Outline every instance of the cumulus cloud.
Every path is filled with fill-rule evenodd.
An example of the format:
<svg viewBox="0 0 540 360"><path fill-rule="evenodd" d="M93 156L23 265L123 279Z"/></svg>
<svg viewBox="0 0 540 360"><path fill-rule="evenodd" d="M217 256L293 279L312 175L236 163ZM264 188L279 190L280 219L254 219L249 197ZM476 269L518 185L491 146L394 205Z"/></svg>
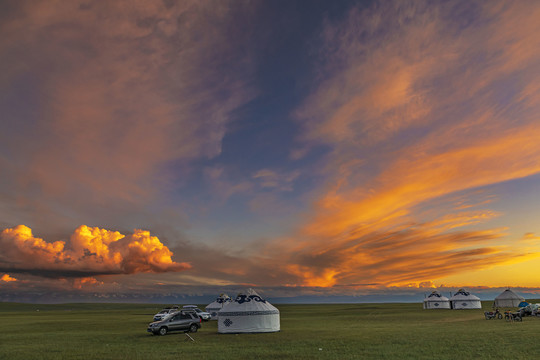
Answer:
<svg viewBox="0 0 540 360"><path fill-rule="evenodd" d="M97 287L104 284L104 282L98 280L92 277L86 277L84 278L78 278L74 279L73 286L74 289L93 288Z"/></svg>
<svg viewBox="0 0 540 360"><path fill-rule="evenodd" d="M125 235L118 232L83 225L76 229L68 241L62 241L48 242L33 235L31 229L23 225L19 225L15 227L4 229L0 235L0 247L2 251L0 258L0 268L15 272L29 273L37 275L62 278L67 277L77 277L87 279L79 281L81 286L86 283L94 283L90 275L125 274L156 272L157 273L182 271L190 268L190 264L173 262L172 257L173 253L148 231L140 230L135 230L133 234Z"/></svg>
<svg viewBox="0 0 540 360"><path fill-rule="evenodd" d="M4 274L0 279L0 282L13 282L18 281L17 279L13 277L8 274Z"/></svg>

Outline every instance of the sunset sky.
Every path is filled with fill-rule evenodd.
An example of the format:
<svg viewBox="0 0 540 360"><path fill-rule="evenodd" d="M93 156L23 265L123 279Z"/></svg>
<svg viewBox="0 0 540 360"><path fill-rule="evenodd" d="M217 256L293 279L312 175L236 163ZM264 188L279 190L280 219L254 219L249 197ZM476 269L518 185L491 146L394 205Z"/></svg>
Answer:
<svg viewBox="0 0 540 360"><path fill-rule="evenodd" d="M531 294L540 294L540 81L540 1L354 1L296 0L1 1L0 7L0 301L55 301L128 296L141 302L187 295L215 295L249 286L258 288L266 297L403 295L422 294L436 288L450 291L463 287L482 294L510 286Z"/></svg>

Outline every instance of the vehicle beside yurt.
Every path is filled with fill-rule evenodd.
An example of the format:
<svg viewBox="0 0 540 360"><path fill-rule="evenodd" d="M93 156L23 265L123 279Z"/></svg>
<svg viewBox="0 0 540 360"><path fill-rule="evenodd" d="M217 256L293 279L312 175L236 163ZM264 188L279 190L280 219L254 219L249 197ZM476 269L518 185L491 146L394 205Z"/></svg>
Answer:
<svg viewBox="0 0 540 360"><path fill-rule="evenodd" d="M476 296L471 294L463 289L459 289L449 300L452 309L481 309L482 307L480 299Z"/></svg>
<svg viewBox="0 0 540 360"><path fill-rule="evenodd" d="M508 288L495 298L493 305L494 308L505 308L518 307L521 302L525 301L525 299Z"/></svg>
<svg viewBox="0 0 540 360"><path fill-rule="evenodd" d="M423 304L423 308L426 309L450 309L450 302L448 298L442 295L437 291L434 291L424 299Z"/></svg>
<svg viewBox="0 0 540 360"><path fill-rule="evenodd" d="M236 298L231 302L225 305L218 313L218 333L258 333L275 332L280 331L280 315L279 310L261 297L251 288L245 292L238 294Z"/></svg>
<svg viewBox="0 0 540 360"><path fill-rule="evenodd" d="M220 294L215 301L206 306L205 311L211 314L211 320L217 320L218 316L218 312L228 303L232 301L232 299L226 294Z"/></svg>

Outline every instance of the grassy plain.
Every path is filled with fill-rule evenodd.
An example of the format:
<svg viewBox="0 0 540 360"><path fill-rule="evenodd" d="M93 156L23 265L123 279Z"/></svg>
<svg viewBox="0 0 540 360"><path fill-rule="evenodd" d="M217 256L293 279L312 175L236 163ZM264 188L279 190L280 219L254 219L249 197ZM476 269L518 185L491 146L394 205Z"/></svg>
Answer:
<svg viewBox="0 0 540 360"><path fill-rule="evenodd" d="M192 336L196 341L191 343L183 333L174 333L163 336L152 336L145 331L152 317L161 307L154 304L69 304L47 305L0 303L0 359L16 360L21 359L145 359L336 359L540 359L540 318L525 318L521 323L502 320L484 320L483 310L422 310L421 304L335 304L313 305L277 305L281 313L281 331L277 333L232 335L218 334L216 321L203 323L203 328ZM488 309L490 304L484 303L484 308Z"/></svg>

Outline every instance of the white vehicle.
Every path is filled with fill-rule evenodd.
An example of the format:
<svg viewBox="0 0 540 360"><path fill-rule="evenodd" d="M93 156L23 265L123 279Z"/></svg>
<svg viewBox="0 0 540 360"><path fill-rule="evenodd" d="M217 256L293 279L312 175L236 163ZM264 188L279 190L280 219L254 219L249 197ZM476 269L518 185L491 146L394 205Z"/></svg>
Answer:
<svg viewBox="0 0 540 360"><path fill-rule="evenodd" d="M182 310L190 310L195 311L198 316L204 321L207 321L211 319L211 314L200 309L195 305L187 305L183 306Z"/></svg>
<svg viewBox="0 0 540 360"><path fill-rule="evenodd" d="M160 321L164 319L170 315L174 313L179 311L179 307L177 306L172 306L174 307L169 307L165 308L156 314L154 315L153 320L156 321Z"/></svg>

